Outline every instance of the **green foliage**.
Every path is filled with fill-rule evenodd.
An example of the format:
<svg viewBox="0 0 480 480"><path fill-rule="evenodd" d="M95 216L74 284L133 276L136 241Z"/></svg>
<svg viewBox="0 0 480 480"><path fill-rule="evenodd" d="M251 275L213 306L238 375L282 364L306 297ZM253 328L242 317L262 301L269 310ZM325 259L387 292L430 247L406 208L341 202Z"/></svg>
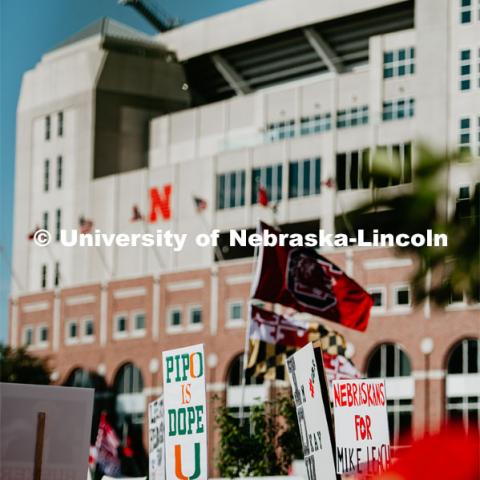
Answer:
<svg viewBox="0 0 480 480"><path fill-rule="evenodd" d="M381 233L394 231L408 234L425 233L428 228L434 233L448 235L448 246L443 248L426 246L418 247L406 247L417 259L417 270L411 280L414 294L414 300L420 302L428 296L437 304L442 305L448 302L452 293L460 294L466 292L468 298L479 302L480 294L480 188L476 188L474 195L463 203L462 211L447 215L446 203L455 204L457 191L450 193L448 187L448 174L453 162L463 160L458 156L436 153L423 146L417 147L416 162L412 173L413 183L406 188L399 189L392 195L391 189L373 188L372 199L348 214L353 223L358 223L364 214L372 212L390 211L392 215L381 226ZM384 185L391 181L398 185L400 178L399 171L392 166L383 154L375 156L370 174L373 185ZM400 164L394 161L393 165Z"/></svg>
<svg viewBox="0 0 480 480"><path fill-rule="evenodd" d="M296 414L292 399L288 397L281 397L274 401L262 403L253 407L250 414L250 418L242 423L232 415L230 410L224 406L219 407L216 419L217 427L220 432L220 445L217 460L217 466L222 477L233 478L244 476L259 476L286 475L293 458L300 458L302 454L301 442L296 420Z"/></svg>
<svg viewBox="0 0 480 480"><path fill-rule="evenodd" d="M50 383L50 373L46 359L41 359L28 354L25 348L14 349L10 347L0 344L0 382L32 384L41 384L46 385Z"/></svg>

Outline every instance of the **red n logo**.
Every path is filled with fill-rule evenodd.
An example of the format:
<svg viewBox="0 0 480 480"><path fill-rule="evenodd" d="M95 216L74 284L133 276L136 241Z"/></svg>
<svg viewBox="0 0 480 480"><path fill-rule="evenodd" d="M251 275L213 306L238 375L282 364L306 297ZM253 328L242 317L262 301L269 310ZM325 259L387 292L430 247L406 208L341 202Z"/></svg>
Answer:
<svg viewBox="0 0 480 480"><path fill-rule="evenodd" d="M157 221L157 212L159 212L163 220L170 220L171 216L170 200L172 188L171 184L167 184L163 186L162 194L161 195L156 187L152 187L150 190L150 202L151 206L149 220L151 224Z"/></svg>

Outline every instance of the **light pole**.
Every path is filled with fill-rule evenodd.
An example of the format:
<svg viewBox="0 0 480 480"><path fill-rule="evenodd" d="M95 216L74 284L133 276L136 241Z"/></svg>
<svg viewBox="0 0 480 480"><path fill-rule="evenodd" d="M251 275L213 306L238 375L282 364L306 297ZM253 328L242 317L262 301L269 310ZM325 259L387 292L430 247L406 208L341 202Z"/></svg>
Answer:
<svg viewBox="0 0 480 480"><path fill-rule="evenodd" d="M425 364L425 397L424 412L425 416L424 425L424 435L428 434L430 429L430 356L433 351L434 347L434 340L430 337L426 337L421 340L420 345L420 351L424 354Z"/></svg>

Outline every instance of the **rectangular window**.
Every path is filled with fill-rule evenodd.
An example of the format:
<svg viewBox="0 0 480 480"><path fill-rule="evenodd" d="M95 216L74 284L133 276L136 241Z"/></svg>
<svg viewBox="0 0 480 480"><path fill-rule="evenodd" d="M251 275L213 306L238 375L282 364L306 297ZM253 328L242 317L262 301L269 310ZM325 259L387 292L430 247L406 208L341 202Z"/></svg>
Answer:
<svg viewBox="0 0 480 480"><path fill-rule="evenodd" d="M472 17L472 3L471 5L472 0L459 0L460 6L460 23L462 24L466 24L471 23Z"/></svg>
<svg viewBox="0 0 480 480"><path fill-rule="evenodd" d="M320 194L321 190L321 158L313 158L289 162L289 198L296 198Z"/></svg>
<svg viewBox="0 0 480 480"><path fill-rule="evenodd" d="M217 209L219 210L237 207L245 205L245 171L241 170L231 172L217 175Z"/></svg>
<svg viewBox="0 0 480 480"><path fill-rule="evenodd" d="M41 288L44 289L47 287L47 265L45 264L44 263L41 267Z"/></svg>
<svg viewBox="0 0 480 480"><path fill-rule="evenodd" d="M410 295L410 290L409 286L399 286L401 287L396 287L394 290L394 304L395 306L406 307L410 306L411 302Z"/></svg>
<svg viewBox="0 0 480 480"><path fill-rule="evenodd" d="M26 347L33 345L33 328L29 327L24 328L23 342Z"/></svg>
<svg viewBox="0 0 480 480"><path fill-rule="evenodd" d="M124 315L120 315L116 317L115 325L116 327L115 329L117 333L126 333L127 331L127 317Z"/></svg>
<svg viewBox="0 0 480 480"><path fill-rule="evenodd" d="M58 121L57 126L57 133L59 137L62 137L63 135L63 130L64 124L63 126L64 120L64 116L62 111L61 110L58 114L57 121Z"/></svg>
<svg viewBox="0 0 480 480"><path fill-rule="evenodd" d="M198 325L202 324L202 311L201 307L192 307L190 310L190 324L193 325Z"/></svg>
<svg viewBox="0 0 480 480"><path fill-rule="evenodd" d="M180 309L172 309L171 311L170 309L169 320L169 326L172 327L181 327L182 323L182 313Z"/></svg>
<svg viewBox="0 0 480 480"><path fill-rule="evenodd" d="M76 322L70 322L68 326L68 338L73 339L79 338L78 337L78 327Z"/></svg>
<svg viewBox="0 0 480 480"><path fill-rule="evenodd" d="M368 122L368 104L360 107L353 107L349 109L341 110L337 111L337 128L341 129L346 128L367 124Z"/></svg>
<svg viewBox="0 0 480 480"><path fill-rule="evenodd" d="M296 133L296 129L295 120L291 119L292 120L269 123L266 128L266 141L273 142L288 138L293 138Z"/></svg>
<svg viewBox="0 0 480 480"><path fill-rule="evenodd" d="M60 264L61 263L57 262L55 264L54 284L55 287L57 287L60 285L61 277L60 268Z"/></svg>
<svg viewBox="0 0 480 480"><path fill-rule="evenodd" d="M233 302L229 304L229 320L232 321L243 321L243 302Z"/></svg>
<svg viewBox="0 0 480 480"><path fill-rule="evenodd" d="M38 337L39 343L44 344L46 344L48 341L48 327L46 326L40 326L38 330Z"/></svg>
<svg viewBox="0 0 480 480"><path fill-rule="evenodd" d="M383 61L383 77L386 79L398 76L402 76L414 74L415 70L415 47L410 47L408 48L404 48L384 52Z"/></svg>
<svg viewBox="0 0 480 480"><path fill-rule="evenodd" d="M46 210L43 214L43 229L48 230L49 219L49 215L47 211Z"/></svg>
<svg viewBox="0 0 480 480"><path fill-rule="evenodd" d="M460 88L461 91L469 90L471 86L471 49L465 49L460 51L460 64L459 68Z"/></svg>
<svg viewBox="0 0 480 480"><path fill-rule="evenodd" d="M58 156L57 159L57 179L56 177L57 183L57 187L59 190L62 186L63 182L63 158L62 156Z"/></svg>
<svg viewBox="0 0 480 480"><path fill-rule="evenodd" d="M45 140L49 140L50 139L51 129L51 119L49 115L48 114L45 118Z"/></svg>
<svg viewBox="0 0 480 480"><path fill-rule="evenodd" d="M337 154L336 159L336 182L338 190L352 190L364 188L368 188L369 180L369 149L365 149L360 151L355 151Z"/></svg>
<svg viewBox="0 0 480 480"><path fill-rule="evenodd" d="M262 167L253 169L252 174L252 188L251 192L252 196L251 201L253 205L259 202L259 191L260 187L265 188L268 196L268 201L276 202L282 199L282 165L276 165L274 166Z"/></svg>
<svg viewBox="0 0 480 480"><path fill-rule="evenodd" d="M144 331L145 329L146 320L145 315L144 313L138 313L134 315L134 330L137 331Z"/></svg>
<svg viewBox="0 0 480 480"><path fill-rule="evenodd" d="M320 133L331 129L331 113L326 113L322 114L318 114L313 116L306 117L302 117L300 121L300 135L307 135L316 133Z"/></svg>
<svg viewBox="0 0 480 480"><path fill-rule="evenodd" d="M379 287L374 287L368 288L368 291L373 300L373 307L374 311L378 312L385 309L386 305L386 291L385 287Z"/></svg>
<svg viewBox="0 0 480 480"><path fill-rule="evenodd" d="M383 101L383 113L382 115L383 121L388 121L409 118L414 116L415 108L415 98L411 98L407 99L401 99L390 101Z"/></svg>
<svg viewBox="0 0 480 480"><path fill-rule="evenodd" d="M389 178L385 177L376 180L374 186L377 188L381 188L400 184L409 183L412 181L412 144L410 143L383 146L378 146L373 161L378 157L391 164L392 170L396 172L396 175Z"/></svg>
<svg viewBox="0 0 480 480"><path fill-rule="evenodd" d="M43 183L44 189L43 187L44 192L48 192L49 188L49 184L50 168L50 163L49 159L46 159L44 162L44 178L43 176L44 181Z"/></svg>
<svg viewBox="0 0 480 480"><path fill-rule="evenodd" d="M471 143L470 124L471 126L470 118L466 117L460 119L459 140L459 149L461 153L467 154L471 154Z"/></svg>
<svg viewBox="0 0 480 480"><path fill-rule="evenodd" d="M94 328L94 321L91 319L86 319L84 322L84 331L83 333L84 337L90 338L94 336L95 331Z"/></svg>
<svg viewBox="0 0 480 480"><path fill-rule="evenodd" d="M55 224L55 239L57 242L60 241L61 229L61 209L56 209Z"/></svg>
<svg viewBox="0 0 480 480"><path fill-rule="evenodd" d="M458 196L456 201L455 212L455 219L468 219L471 215L470 190L470 186L464 186L459 188Z"/></svg>

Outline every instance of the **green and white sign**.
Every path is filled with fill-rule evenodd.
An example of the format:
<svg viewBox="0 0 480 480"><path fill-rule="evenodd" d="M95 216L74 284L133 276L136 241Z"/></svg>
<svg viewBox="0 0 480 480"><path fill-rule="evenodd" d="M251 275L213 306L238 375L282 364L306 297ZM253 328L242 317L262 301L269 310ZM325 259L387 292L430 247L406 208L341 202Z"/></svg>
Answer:
<svg viewBox="0 0 480 480"><path fill-rule="evenodd" d="M200 344L183 348L162 352L165 417L165 444L166 480L207 480L208 476L207 449L207 425L204 345Z"/></svg>

